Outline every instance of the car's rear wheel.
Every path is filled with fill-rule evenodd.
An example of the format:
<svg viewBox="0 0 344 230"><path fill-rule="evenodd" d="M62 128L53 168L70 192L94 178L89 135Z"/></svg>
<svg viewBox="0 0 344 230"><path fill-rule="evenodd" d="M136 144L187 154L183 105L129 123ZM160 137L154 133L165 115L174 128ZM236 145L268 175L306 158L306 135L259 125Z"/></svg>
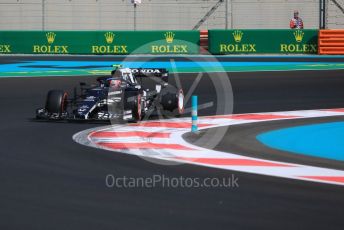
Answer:
<svg viewBox="0 0 344 230"><path fill-rule="evenodd" d="M50 90L48 93L46 103L45 109L46 107L47 112L56 114L60 114L66 111L67 105L67 100L68 94L65 92L61 90Z"/></svg>

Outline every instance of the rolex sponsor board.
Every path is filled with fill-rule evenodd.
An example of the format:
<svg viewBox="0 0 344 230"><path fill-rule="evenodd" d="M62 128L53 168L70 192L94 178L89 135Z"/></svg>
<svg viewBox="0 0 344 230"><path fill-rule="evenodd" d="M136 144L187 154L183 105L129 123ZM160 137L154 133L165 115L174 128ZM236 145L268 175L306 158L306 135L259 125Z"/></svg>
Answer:
<svg viewBox="0 0 344 230"><path fill-rule="evenodd" d="M42 54L67 54L69 53L68 48L69 46L67 42L63 42L64 45L61 44L61 40L60 42L55 42L55 40L57 40L61 37L54 32L46 32L45 35L46 41L34 43L32 50L33 53Z"/></svg>
<svg viewBox="0 0 344 230"><path fill-rule="evenodd" d="M113 55L120 54L129 54L129 48L134 46L130 46L129 41L125 41L123 40L127 37L121 33L116 32L112 31L107 31L109 32L105 32L98 34L99 38L95 40L90 43L90 53L93 54L103 54L101 55L109 54Z"/></svg>
<svg viewBox="0 0 344 230"><path fill-rule="evenodd" d="M298 54L313 54L317 53L318 34L318 30L209 30L209 51L213 54L257 54L261 53Z"/></svg>
<svg viewBox="0 0 344 230"><path fill-rule="evenodd" d="M161 40L157 41L150 45L151 53L156 54L180 54L197 53L199 52L199 48L194 46L196 45L189 42L185 42L186 40L180 35L184 35L173 31L168 31L164 33L162 33ZM196 35L199 36L199 33Z"/></svg>
<svg viewBox="0 0 344 230"><path fill-rule="evenodd" d="M140 54L195 54L199 53L199 44L200 40L199 31L0 31L0 53L47 54L81 54L104 55L124 55L133 53Z"/></svg>
<svg viewBox="0 0 344 230"><path fill-rule="evenodd" d="M199 44L200 36L199 31L128 31L110 31L102 34L97 44L92 44L91 51L92 54L127 54L131 53L142 54L199 54Z"/></svg>

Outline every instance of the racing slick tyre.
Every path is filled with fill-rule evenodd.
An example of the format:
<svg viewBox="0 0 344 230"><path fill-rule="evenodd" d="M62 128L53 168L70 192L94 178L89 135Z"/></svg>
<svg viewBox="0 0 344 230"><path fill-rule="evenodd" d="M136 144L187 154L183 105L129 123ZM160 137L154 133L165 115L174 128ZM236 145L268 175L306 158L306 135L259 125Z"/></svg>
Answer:
<svg viewBox="0 0 344 230"><path fill-rule="evenodd" d="M48 93L46 103L45 109L46 107L47 112L56 114L60 114L66 111L67 105L67 93L61 90L50 90Z"/></svg>
<svg viewBox="0 0 344 230"><path fill-rule="evenodd" d="M165 88L162 92L161 104L163 109L162 114L166 116L179 116L183 114L184 110L184 94L182 89L177 89L170 87L169 88Z"/></svg>
<svg viewBox="0 0 344 230"><path fill-rule="evenodd" d="M141 94L138 94L137 96L137 100L135 102L134 106L132 110L133 117L136 122L140 121L142 118L142 107Z"/></svg>

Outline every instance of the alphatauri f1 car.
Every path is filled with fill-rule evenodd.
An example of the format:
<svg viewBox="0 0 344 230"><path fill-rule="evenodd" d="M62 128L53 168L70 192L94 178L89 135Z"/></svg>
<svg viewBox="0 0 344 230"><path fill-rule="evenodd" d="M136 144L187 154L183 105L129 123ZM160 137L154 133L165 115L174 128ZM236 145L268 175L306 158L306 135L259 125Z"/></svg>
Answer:
<svg viewBox="0 0 344 230"><path fill-rule="evenodd" d="M132 121L136 122L153 114L159 114L167 116L177 116L182 114L184 110L184 95L182 89L178 89L168 83L169 72L165 69L122 68L124 67L115 64L115 68L109 76L98 77L96 85L88 85L84 83L80 82L80 90L74 87L74 94L72 99L68 99L68 93L62 90L50 90L47 95L45 107L37 109L36 114L36 119L55 120L110 120L115 119L125 121Z"/></svg>

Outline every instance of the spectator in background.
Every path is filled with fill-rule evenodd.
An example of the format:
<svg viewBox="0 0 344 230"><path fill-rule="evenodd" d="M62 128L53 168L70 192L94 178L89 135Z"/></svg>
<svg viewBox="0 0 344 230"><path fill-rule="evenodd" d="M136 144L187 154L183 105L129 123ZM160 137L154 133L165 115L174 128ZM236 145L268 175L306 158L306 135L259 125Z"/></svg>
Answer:
<svg viewBox="0 0 344 230"><path fill-rule="evenodd" d="M294 16L290 21L290 28L293 29L303 29L304 27L302 19L299 17L299 13L296 9L294 12Z"/></svg>

